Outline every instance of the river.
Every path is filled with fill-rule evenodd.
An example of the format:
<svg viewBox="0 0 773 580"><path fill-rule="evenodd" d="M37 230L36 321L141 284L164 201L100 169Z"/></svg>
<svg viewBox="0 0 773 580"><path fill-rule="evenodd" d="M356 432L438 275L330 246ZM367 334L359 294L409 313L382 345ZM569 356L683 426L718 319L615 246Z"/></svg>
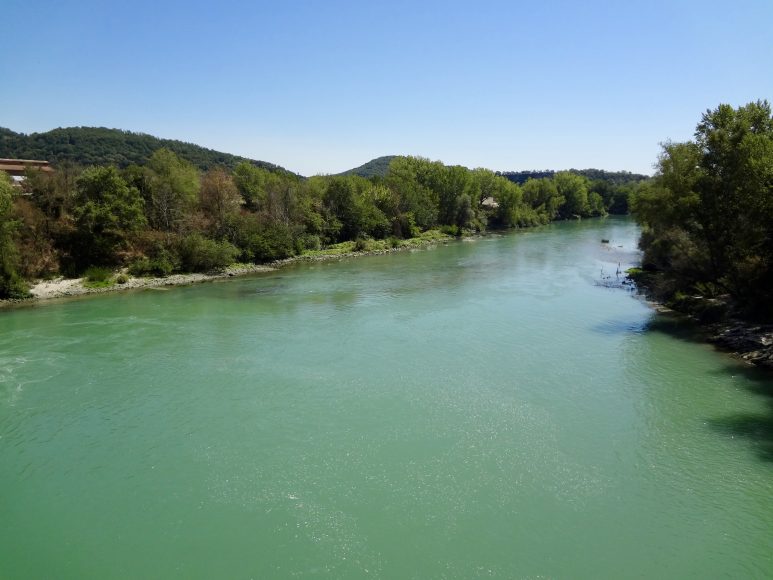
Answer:
<svg viewBox="0 0 773 580"><path fill-rule="evenodd" d="M683 323L660 316L626 289L604 287L636 259L637 226L625 218L559 224L395 254L292 265L273 273L196 286L89 297L0 312L0 578L719 578L759 578L773 575L773 446L770 380L696 340Z"/></svg>

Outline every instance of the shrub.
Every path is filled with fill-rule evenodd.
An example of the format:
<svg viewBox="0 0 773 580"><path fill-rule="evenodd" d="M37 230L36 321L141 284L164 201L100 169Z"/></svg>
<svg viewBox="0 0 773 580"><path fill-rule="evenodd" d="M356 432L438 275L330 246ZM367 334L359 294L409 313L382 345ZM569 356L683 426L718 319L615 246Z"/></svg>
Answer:
<svg viewBox="0 0 773 580"><path fill-rule="evenodd" d="M151 259L145 257L136 260L129 265L128 269L130 274L134 276L147 276L166 277L173 273L175 267L167 258L159 257Z"/></svg>
<svg viewBox="0 0 773 580"><path fill-rule="evenodd" d="M0 266L0 299L5 298L18 299L28 297L28 290L26 285L20 277L13 271L9 269L5 269L1 263Z"/></svg>
<svg viewBox="0 0 773 580"><path fill-rule="evenodd" d="M361 252L366 252L372 250L372 245L371 240L362 237L358 237L355 241L354 247L354 251Z"/></svg>
<svg viewBox="0 0 773 580"><path fill-rule="evenodd" d="M297 251L296 242L291 228L282 224L263 224L258 220L251 217L246 217L239 222L235 237L235 242L242 251L240 256L244 261L253 262L267 262L284 258L294 255ZM314 244L314 237L318 243L319 238L315 236L308 236L310 243Z"/></svg>
<svg viewBox="0 0 773 580"><path fill-rule="evenodd" d="M228 242L224 241L218 241L206 238L199 234L195 233L186 236L179 241L178 251L181 261L182 270L192 272L204 272L224 268L234 262L239 253L237 248Z"/></svg>
<svg viewBox="0 0 773 580"><path fill-rule="evenodd" d="M305 250L314 250L312 251L320 250L322 246L320 237L318 235L310 234L303 234L297 238L296 243L296 252L300 254Z"/></svg>
<svg viewBox="0 0 773 580"><path fill-rule="evenodd" d="M109 281L113 274L112 270L108 268L92 266L87 269L84 275L88 283L89 282L104 282Z"/></svg>

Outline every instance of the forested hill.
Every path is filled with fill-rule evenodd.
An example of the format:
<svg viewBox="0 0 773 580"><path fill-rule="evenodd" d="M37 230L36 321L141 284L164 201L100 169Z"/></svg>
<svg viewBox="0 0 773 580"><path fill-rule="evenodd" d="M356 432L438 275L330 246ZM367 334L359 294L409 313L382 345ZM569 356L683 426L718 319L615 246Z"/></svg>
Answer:
<svg viewBox="0 0 773 580"><path fill-rule="evenodd" d="M586 177L592 181L601 180L616 185L639 182L649 179L649 176L623 171L614 172L597 169L585 169L581 170L571 169L567 172ZM511 181L520 184L522 184L531 179L553 178L557 171L549 170L544 170L540 171L515 171L497 172Z"/></svg>
<svg viewBox="0 0 773 580"><path fill-rule="evenodd" d="M585 177L592 181L603 181L611 185L623 185L647 180L650 176L623 171L614 172L597 169L571 169L567 172ZM390 164L396 155L389 155L376 158L358 167L343 172L337 175L356 175L367 178L376 177L385 177L388 173ZM552 170L515 171L496 172L497 174L521 185L530 179L553 178L558 171Z"/></svg>
<svg viewBox="0 0 773 580"><path fill-rule="evenodd" d="M389 170L390 163L397 156L393 155L389 155L376 158L360 166L341 173L338 175L356 175L367 178L374 177L385 177Z"/></svg>
<svg viewBox="0 0 773 580"><path fill-rule="evenodd" d="M221 165L232 169L240 162L247 161L258 167L273 171L286 172L283 168L268 162L252 160L177 140L163 139L146 134L116 129L89 127L58 128L44 133L21 134L5 128L0 128L0 158L46 159L54 164L69 161L85 166L94 165L115 165L122 168L132 164L144 165L153 153L160 148L169 149L201 170L206 170Z"/></svg>

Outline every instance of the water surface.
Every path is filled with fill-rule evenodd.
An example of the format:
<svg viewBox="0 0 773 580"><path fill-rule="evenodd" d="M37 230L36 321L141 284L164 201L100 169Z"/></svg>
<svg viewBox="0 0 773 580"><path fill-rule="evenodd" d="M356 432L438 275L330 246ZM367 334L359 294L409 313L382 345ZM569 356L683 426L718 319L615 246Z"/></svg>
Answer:
<svg viewBox="0 0 773 580"><path fill-rule="evenodd" d="M292 266L271 274L192 287L102 296L0 312L0 578L539 578L763 577L773 575L773 455L771 448L770 381L692 339L680 324L660 318L626 290L603 287L636 258L637 227L629 220L609 219L562 224L412 252Z"/></svg>

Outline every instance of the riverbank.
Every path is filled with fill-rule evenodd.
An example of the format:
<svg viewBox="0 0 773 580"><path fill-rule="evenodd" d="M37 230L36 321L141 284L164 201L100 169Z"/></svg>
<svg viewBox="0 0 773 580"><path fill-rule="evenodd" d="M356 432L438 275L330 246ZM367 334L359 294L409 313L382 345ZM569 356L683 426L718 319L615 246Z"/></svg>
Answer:
<svg viewBox="0 0 773 580"><path fill-rule="evenodd" d="M706 297L698 295L687 296L680 294L676 298L666 299L659 289L663 286L659 282L656 274L644 272L638 269L629 270L629 279L635 283L638 290L659 312L684 316L698 325L705 341L751 365L773 371L773 325L750 321L738 315L738 310L728 295L717 297Z"/></svg>
<svg viewBox="0 0 773 580"><path fill-rule="evenodd" d="M40 281L30 288L30 298L14 301L19 304L58 298L122 291L136 289L187 285L244 275L272 271L277 268L268 265L236 264L229 267L220 272L175 274L165 277L134 277L122 272L121 282L115 281L106 286L89 286L88 281L84 278L71 279L62 277L51 280Z"/></svg>
<svg viewBox="0 0 773 580"><path fill-rule="evenodd" d="M773 325L759 325L740 320L731 320L720 323L709 325L709 340L719 348L732 353L750 364L773 371Z"/></svg>
<svg viewBox="0 0 773 580"><path fill-rule="evenodd" d="M377 255L428 247L440 243L447 243L455 238L438 232L426 232L422 237L401 240L395 247L387 246L386 240L368 241L365 245L354 242L343 242L323 250L309 251L297 256L290 257L265 264L234 264L220 271L205 273L181 273L163 277L134 277L124 270L117 271L108 285L93 286L89 284L86 278L70 278L60 277L50 280L39 280L30 287L30 296L22 299L0 300L0 308L33 304L47 300L141 289L183 286L260 273L270 272L293 263L305 261L322 261L371 255Z"/></svg>

